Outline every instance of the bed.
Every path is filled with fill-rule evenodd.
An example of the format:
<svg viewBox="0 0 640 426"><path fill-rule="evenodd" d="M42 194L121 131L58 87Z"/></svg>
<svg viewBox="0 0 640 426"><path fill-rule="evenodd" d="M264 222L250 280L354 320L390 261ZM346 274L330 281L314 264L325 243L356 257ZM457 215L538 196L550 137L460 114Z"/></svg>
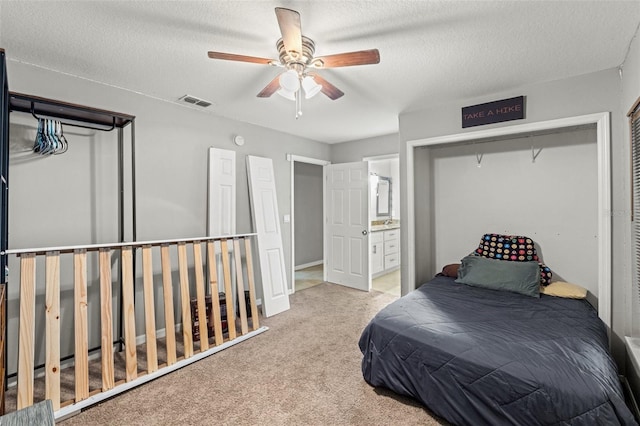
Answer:
<svg viewBox="0 0 640 426"><path fill-rule="evenodd" d="M549 296L530 297L519 293L495 290L457 283L453 277L438 276L381 310L364 329L358 344L363 354L362 369L364 378L371 386L388 388L399 394L410 396L420 401L436 414L457 425L502 424L531 425L569 424L637 424L626 405L614 362L609 354L607 332L596 312L587 301Z"/></svg>

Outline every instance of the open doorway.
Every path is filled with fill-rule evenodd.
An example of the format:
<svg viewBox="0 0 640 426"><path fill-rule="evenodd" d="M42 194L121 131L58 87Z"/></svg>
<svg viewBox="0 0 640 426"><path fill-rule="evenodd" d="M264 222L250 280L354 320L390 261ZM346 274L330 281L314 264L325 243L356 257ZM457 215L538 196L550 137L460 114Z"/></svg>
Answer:
<svg viewBox="0 0 640 426"><path fill-rule="evenodd" d="M401 296L400 255L400 182L399 154L381 155L383 156L366 157L362 159L369 162L370 182L370 265L372 276L372 289L397 296Z"/></svg>
<svg viewBox="0 0 640 426"><path fill-rule="evenodd" d="M291 236L292 293L309 288L324 282L324 249L323 245L324 219L324 189L323 166L330 163L327 161L291 155L289 159L291 163L291 227L292 231Z"/></svg>

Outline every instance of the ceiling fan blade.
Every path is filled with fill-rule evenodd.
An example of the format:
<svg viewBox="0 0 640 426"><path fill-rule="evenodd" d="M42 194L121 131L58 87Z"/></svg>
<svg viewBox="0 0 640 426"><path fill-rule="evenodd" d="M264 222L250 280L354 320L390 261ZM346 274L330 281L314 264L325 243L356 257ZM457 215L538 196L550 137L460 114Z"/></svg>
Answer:
<svg viewBox="0 0 640 426"><path fill-rule="evenodd" d="M275 11L282 36L282 37L286 52L296 52L300 54L302 53L302 47L301 24L299 12L290 9L282 8L275 8Z"/></svg>
<svg viewBox="0 0 640 426"><path fill-rule="evenodd" d="M309 73L309 75L313 77L316 83L322 86L321 92L331 99L331 100L335 100L343 96L344 94L343 92L325 79L319 75L314 73Z"/></svg>
<svg viewBox="0 0 640 426"><path fill-rule="evenodd" d="M359 51L337 54L314 58L311 66L318 68L330 68L352 66L359 65L376 64L380 62L380 57L378 49L372 49L368 50Z"/></svg>
<svg viewBox="0 0 640 426"><path fill-rule="evenodd" d="M264 98L269 97L276 92L280 88L280 84L279 81L280 75L278 75L266 86L262 89L262 91L256 96L259 97Z"/></svg>
<svg viewBox="0 0 640 426"><path fill-rule="evenodd" d="M275 61L271 59L249 56L241 55L219 52L208 51L208 57L212 59L218 59L236 61L253 63L270 65Z"/></svg>

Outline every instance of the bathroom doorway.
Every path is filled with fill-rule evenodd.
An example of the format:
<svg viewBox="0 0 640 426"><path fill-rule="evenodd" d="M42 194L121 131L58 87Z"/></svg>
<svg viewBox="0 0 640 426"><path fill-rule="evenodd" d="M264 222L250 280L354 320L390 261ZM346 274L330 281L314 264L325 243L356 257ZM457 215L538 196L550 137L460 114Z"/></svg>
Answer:
<svg viewBox="0 0 640 426"><path fill-rule="evenodd" d="M370 182L370 265L372 276L372 289L397 296L401 296L400 257L400 185L399 154L391 154L379 156L362 158L369 162Z"/></svg>

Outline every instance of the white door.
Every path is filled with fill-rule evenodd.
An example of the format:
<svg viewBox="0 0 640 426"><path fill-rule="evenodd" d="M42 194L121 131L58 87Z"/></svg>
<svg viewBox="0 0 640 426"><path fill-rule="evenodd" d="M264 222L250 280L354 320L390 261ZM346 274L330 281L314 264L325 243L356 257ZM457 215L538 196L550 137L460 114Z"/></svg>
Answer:
<svg viewBox="0 0 640 426"><path fill-rule="evenodd" d="M253 226L257 236L260 269L262 281L262 300L263 314L268 317L290 309L284 259L284 255L280 227L273 167L273 161L269 158L247 156L247 170L249 181L249 187Z"/></svg>
<svg viewBox="0 0 640 426"><path fill-rule="evenodd" d="M210 147L208 154L208 205L207 236L216 236L232 235L236 233L236 151ZM214 241L215 251L216 270L218 274L217 279L219 286L224 283L224 273L221 262L222 258L220 241ZM235 268L231 268L232 282L235 282ZM233 244L228 244L228 252L231 253L233 249ZM210 272L207 267L207 274Z"/></svg>
<svg viewBox="0 0 640 426"><path fill-rule="evenodd" d="M326 166L326 174L327 184L325 205L327 209L326 246L327 252L326 261L327 281L365 291L369 291L371 286L371 276L369 266L369 247L368 240L369 218L369 175L367 162L356 162L354 163L333 164Z"/></svg>
<svg viewBox="0 0 640 426"><path fill-rule="evenodd" d="M214 236L233 235L236 231L236 151L213 148L209 148L209 176L208 187L209 191L208 204L208 236Z"/></svg>

